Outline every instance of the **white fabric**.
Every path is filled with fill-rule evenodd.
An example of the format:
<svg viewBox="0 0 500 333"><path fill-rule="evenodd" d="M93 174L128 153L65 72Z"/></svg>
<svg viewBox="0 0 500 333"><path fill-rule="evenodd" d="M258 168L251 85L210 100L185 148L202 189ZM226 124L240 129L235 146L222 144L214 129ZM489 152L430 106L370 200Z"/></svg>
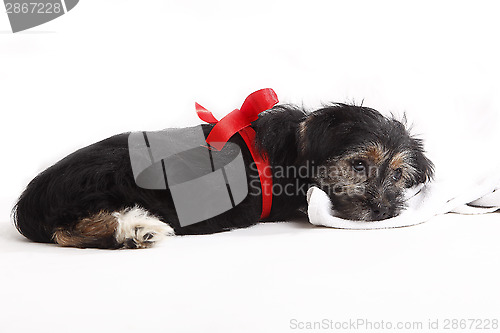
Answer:
<svg viewBox="0 0 500 333"><path fill-rule="evenodd" d="M353 221L335 217L329 197L325 192L315 186L308 190L308 214L310 222L315 225L346 229L376 229L402 227L419 224L427 221L437 215L451 212L463 214L478 214L494 212L500 209L500 175L492 171L472 184L456 185L461 180L454 180L433 182L411 189L407 192L406 209L398 216L386 220L369 222L363 221Z"/></svg>

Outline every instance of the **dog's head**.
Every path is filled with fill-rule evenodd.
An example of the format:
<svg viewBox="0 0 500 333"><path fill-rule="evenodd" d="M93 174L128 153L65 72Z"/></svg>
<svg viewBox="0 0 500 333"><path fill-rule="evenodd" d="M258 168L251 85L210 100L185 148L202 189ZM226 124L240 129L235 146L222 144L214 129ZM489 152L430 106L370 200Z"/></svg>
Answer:
<svg viewBox="0 0 500 333"><path fill-rule="evenodd" d="M296 141L298 150L297 157L301 164L305 162L312 164L312 181L329 195L336 215L345 219L369 221L386 219L398 215L404 207L404 193L406 189L429 180L433 174L433 164L424 154L422 141L411 136L403 123L397 120L385 117L373 109L342 104L336 104L311 113L298 124Z"/></svg>

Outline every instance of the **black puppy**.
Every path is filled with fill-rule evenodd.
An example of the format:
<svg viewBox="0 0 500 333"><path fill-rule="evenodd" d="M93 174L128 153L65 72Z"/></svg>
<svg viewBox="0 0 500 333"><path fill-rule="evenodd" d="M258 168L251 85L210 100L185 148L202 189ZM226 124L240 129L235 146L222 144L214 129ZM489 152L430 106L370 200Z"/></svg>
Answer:
<svg viewBox="0 0 500 333"><path fill-rule="evenodd" d="M373 109L343 104L335 104L310 113L290 105L279 105L263 113L251 124L256 133L254 144L258 150L267 154L273 174L273 193L271 213L266 220L285 220L306 206L306 191L309 186L318 186L329 194L336 215L348 219L371 221L397 216L404 207L403 197L405 189L429 180L433 173L432 163L425 157L421 140L411 137L404 125L399 121L385 117ZM15 206L13 216L17 229L26 237L37 242L53 242L63 246L109 248L146 248L168 235L209 234L253 225L259 221L262 205L259 177L256 168L252 167L253 159L245 143L237 133L229 140L240 147L246 168L248 184L252 183L244 200L233 208L219 215L191 225L181 226L170 191L140 188L135 182L131 165L128 144L129 133L115 136L77 151L43 172L30 182ZM202 125L206 137L210 132L213 125ZM289 172L293 169L303 172Z"/></svg>

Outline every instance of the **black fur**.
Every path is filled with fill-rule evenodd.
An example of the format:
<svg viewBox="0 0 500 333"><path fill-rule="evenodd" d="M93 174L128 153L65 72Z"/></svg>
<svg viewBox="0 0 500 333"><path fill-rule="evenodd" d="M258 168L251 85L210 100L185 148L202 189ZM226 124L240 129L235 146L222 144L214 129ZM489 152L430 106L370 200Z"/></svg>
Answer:
<svg viewBox="0 0 500 333"><path fill-rule="evenodd" d="M19 232L35 242L52 242L55 228L71 228L81 219L92 215L102 210L111 212L138 205L159 217L173 228L177 235L214 233L249 226L258 222L261 211L261 198L256 189L249 188L250 193L241 203L231 210L213 218L185 227L180 226L169 190L149 190L138 187L133 178L128 150L128 133L111 137L75 152L44 171L31 181L20 197L13 211L13 218ZM307 160L318 164L325 163L329 158L342 155L348 149L357 145L364 145L368 141L382 140L395 149L405 148L414 151L415 167L420 171L413 183L426 182L432 176L432 163L423 155L422 142L400 134L405 130L401 123L383 117L376 111L368 108L338 104L310 113L296 107L284 105L277 106L261 115L252 125L256 132L256 146L267 154L272 168L303 165ZM298 210L306 206L305 191L298 191L293 195L273 195L273 206L268 220L285 220ZM314 184L313 178L293 175L288 177L281 176L273 178L274 186L308 187ZM247 169L248 180L259 179L255 169L251 168L252 158L241 137L235 135L230 141L238 144L241 148ZM301 139L299 124L307 122L307 136ZM210 131L212 125L202 125L206 136Z"/></svg>

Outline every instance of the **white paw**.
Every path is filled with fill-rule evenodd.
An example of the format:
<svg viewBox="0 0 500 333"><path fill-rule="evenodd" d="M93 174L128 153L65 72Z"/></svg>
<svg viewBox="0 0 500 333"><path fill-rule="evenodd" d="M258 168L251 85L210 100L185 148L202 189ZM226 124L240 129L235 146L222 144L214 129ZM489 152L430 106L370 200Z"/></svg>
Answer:
<svg viewBox="0 0 500 333"><path fill-rule="evenodd" d="M174 230L167 224L161 221L144 209L137 206L136 207L113 213L118 222L118 226L115 235L116 240L118 244L122 244L123 248L147 248L164 239L168 236L172 236L175 235Z"/></svg>

